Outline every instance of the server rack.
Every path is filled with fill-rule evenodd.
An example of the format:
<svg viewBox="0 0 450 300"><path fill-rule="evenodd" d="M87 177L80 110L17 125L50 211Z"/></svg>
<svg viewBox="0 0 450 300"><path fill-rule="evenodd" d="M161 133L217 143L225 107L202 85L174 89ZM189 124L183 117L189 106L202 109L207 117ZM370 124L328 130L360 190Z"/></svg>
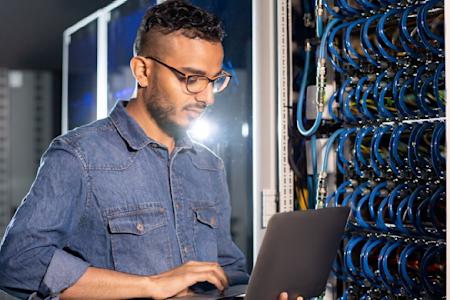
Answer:
<svg viewBox="0 0 450 300"><path fill-rule="evenodd" d="M446 186L448 149L446 145L447 127L445 96L446 66L444 40L444 23L448 18L448 10L443 1L319 1L313 3L308 1L293 1L293 37L294 73L299 74L293 81L297 100L296 109L292 117L301 134L290 139L311 155L301 161L307 163L309 170L297 170L296 183L296 209L317 208L339 205L352 206L353 216L334 269L333 288L325 297L344 299L440 299L445 297L447 252L446 241ZM335 153L336 159L327 163L326 157ZM308 62L318 68L307 71ZM327 173L336 174L335 178L327 178ZM309 197L301 193L309 190ZM323 138L323 143L318 143L318 137ZM320 111L318 118L313 118Z"/></svg>

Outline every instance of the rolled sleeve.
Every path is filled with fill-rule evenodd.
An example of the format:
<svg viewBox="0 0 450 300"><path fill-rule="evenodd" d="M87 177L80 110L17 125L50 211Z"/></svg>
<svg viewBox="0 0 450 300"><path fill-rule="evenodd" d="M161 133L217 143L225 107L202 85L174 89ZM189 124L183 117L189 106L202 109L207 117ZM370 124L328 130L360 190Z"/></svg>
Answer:
<svg viewBox="0 0 450 300"><path fill-rule="evenodd" d="M40 288L40 294L55 296L74 284L86 271L90 264L59 249L56 249L48 267Z"/></svg>
<svg viewBox="0 0 450 300"><path fill-rule="evenodd" d="M13 218L8 226L0 247L0 288L12 295L23 299L38 296L44 298L57 294L75 283L86 270L89 264L81 259L63 250L80 221L85 210L87 198L87 176L82 160L73 147L60 140L55 140L43 156L36 178L29 192L25 197Z"/></svg>

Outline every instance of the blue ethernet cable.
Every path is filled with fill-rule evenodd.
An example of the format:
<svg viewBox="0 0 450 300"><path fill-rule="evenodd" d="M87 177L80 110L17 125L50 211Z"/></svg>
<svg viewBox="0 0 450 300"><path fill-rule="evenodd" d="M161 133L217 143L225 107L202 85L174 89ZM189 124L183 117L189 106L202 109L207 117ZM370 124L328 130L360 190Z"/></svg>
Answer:
<svg viewBox="0 0 450 300"><path fill-rule="evenodd" d="M370 194L369 200L368 205L369 203L369 211L371 219L375 221L376 217L375 199L383 193L383 191L386 191L388 186L388 182L387 181L383 181L383 182L377 184L372 190Z"/></svg>
<svg viewBox="0 0 450 300"><path fill-rule="evenodd" d="M305 49L305 62L299 93L297 104L297 128L303 136L310 136L314 134L317 130L320 124L322 117L322 112L318 112L314 125L310 129L306 129L303 124L303 111L305 95L306 91L307 80L309 69L311 48L308 43Z"/></svg>
<svg viewBox="0 0 450 300"><path fill-rule="evenodd" d="M381 281L379 277L379 272L375 272L372 267L369 258L382 248L386 241L380 238L373 238L367 241L366 244L361 250L360 263L361 264L364 276L370 283L373 287L380 287Z"/></svg>
<svg viewBox="0 0 450 300"><path fill-rule="evenodd" d="M341 11L342 10L347 16L360 15L362 12L364 12L359 9L353 7L348 4L347 0L337 0L337 4Z"/></svg>
<svg viewBox="0 0 450 300"><path fill-rule="evenodd" d="M386 108L385 103L385 96L387 92L392 90L393 84L393 83L391 80L388 84L383 87L378 98L377 105L378 114L383 117L386 118L393 118L394 116L394 114Z"/></svg>
<svg viewBox="0 0 450 300"><path fill-rule="evenodd" d="M381 250L380 255L383 258L378 260L378 264L380 272L380 277L384 283L388 288L394 295L401 295L401 287L399 284L397 278L390 272L388 260L391 255L396 255L396 250L402 246L402 242L398 241L388 242L385 247Z"/></svg>
<svg viewBox="0 0 450 300"><path fill-rule="evenodd" d="M432 39L436 40L442 47L444 44L444 37L436 34L432 32L428 25L427 18L429 10L434 7L438 4L440 3L443 9L443 1L439 0L431 0L426 2L422 5L422 6L419 11L419 15L420 23L424 33L431 39Z"/></svg>
<svg viewBox="0 0 450 300"><path fill-rule="evenodd" d="M383 81L383 79L387 78L388 74L388 70L384 70L377 75L373 89L374 101L377 102L378 102L379 95L379 91Z"/></svg>
<svg viewBox="0 0 450 300"><path fill-rule="evenodd" d="M335 91L330 97L328 101L327 107L328 105L328 110L329 114L336 123L340 123L341 121L336 115L333 110L333 105L337 97L337 95L338 91Z"/></svg>
<svg viewBox="0 0 450 300"><path fill-rule="evenodd" d="M360 129L357 135L355 142L355 148L356 156L360 163L364 166L368 167L370 164L364 157L364 156L361 150L363 140L365 136L369 133L373 133L374 129L372 126L367 126L369 127L364 127Z"/></svg>
<svg viewBox="0 0 450 300"><path fill-rule="evenodd" d="M358 111L362 114L364 114L362 107L362 105L360 101L361 97L362 89L364 88L364 84L369 80L369 77L367 76L362 76L358 81L356 86L355 95L355 102L358 108Z"/></svg>
<svg viewBox="0 0 450 300"><path fill-rule="evenodd" d="M352 210L353 208L355 215L356 213L356 208L358 201L359 201L358 196L362 196L361 198L365 196L366 195L370 195L370 193L367 189L370 187L371 183L372 182L368 181L361 183L355 187L354 192L350 194L351 197L345 201L345 206L348 206L349 201L351 204Z"/></svg>
<svg viewBox="0 0 450 300"><path fill-rule="evenodd" d="M356 156L356 152L354 149L353 154L354 152L354 157L352 158L354 158L353 162L354 168L356 175L360 177L364 177L364 174L362 170L361 169L359 161Z"/></svg>
<svg viewBox="0 0 450 300"><path fill-rule="evenodd" d="M443 178L445 175L445 157L442 156L440 148L441 145L445 145L445 123L440 123L434 128L432 136L431 152L431 156L432 166L434 171L437 176Z"/></svg>
<svg viewBox="0 0 450 300"><path fill-rule="evenodd" d="M353 199L352 193L350 193L346 196L345 197L342 202L342 206L347 206L352 208L353 211L355 207L355 203L352 202L352 197Z"/></svg>
<svg viewBox="0 0 450 300"><path fill-rule="evenodd" d="M365 21L362 29L360 33L361 45L363 52L370 63L377 67L381 65L377 62L377 58L381 55L377 50L372 44L369 39L369 34L368 34L370 26L371 26L374 21L382 16L382 14L377 14L370 17ZM369 50L373 53L374 57L370 54L368 50Z"/></svg>
<svg viewBox="0 0 450 300"><path fill-rule="evenodd" d="M423 255L420 263L419 272L422 281L429 295L434 299L442 299L445 295L445 283L443 288L434 281L431 280L432 277L427 274L428 273L429 265L433 262L433 258L438 257L443 257L446 250L446 246L441 244L437 244L427 248ZM445 265L445 262L442 263Z"/></svg>
<svg viewBox="0 0 450 300"><path fill-rule="evenodd" d="M377 229L381 231L388 232L390 228L386 225L385 219L387 219L386 213L388 206L389 196L385 196L382 200L377 208L376 220L376 224L375 226Z"/></svg>
<svg viewBox="0 0 450 300"><path fill-rule="evenodd" d="M365 195L358 200L355 209L355 218L358 224L361 228L368 229L373 229L373 228L364 218L363 213L362 215L363 206L367 205L369 197L369 194L368 194L366 195Z"/></svg>
<svg viewBox="0 0 450 300"><path fill-rule="evenodd" d="M386 162L379 152L380 141L383 134L390 130L392 126L381 126L383 127L378 127L374 132L371 143L370 164L371 167L374 172L378 177L382 177L382 171L379 167L377 163L377 161L381 164L379 165L385 166Z"/></svg>
<svg viewBox="0 0 450 300"><path fill-rule="evenodd" d="M406 183L402 183L400 184L399 184L390 192L387 205L388 205L389 218L391 219L392 223L395 223L395 218L397 210L399 203L400 202L395 200L397 200L401 197L403 192L407 191L409 187Z"/></svg>
<svg viewBox="0 0 450 300"><path fill-rule="evenodd" d="M344 107L344 95L349 84L353 81L352 77L348 77L341 85L338 91L338 99L339 107L342 111Z"/></svg>
<svg viewBox="0 0 450 300"><path fill-rule="evenodd" d="M419 131L422 126L421 124L418 124L413 127L408 143L408 161L407 161L410 168L414 175L415 176L419 177L421 176L421 172L418 166L417 165L415 152L416 146L416 137Z"/></svg>
<svg viewBox="0 0 450 300"><path fill-rule="evenodd" d="M415 60L420 60L422 57L421 53L415 49L411 48L411 47L406 39L406 38L402 32L401 32L398 38L399 38L400 43L405 52L412 58L417 59Z"/></svg>
<svg viewBox="0 0 450 300"><path fill-rule="evenodd" d="M363 57L355 50L351 44L351 33L354 28L364 23L364 19L358 19L348 24L346 31L345 29L344 48L344 52L346 55L346 59L355 69L359 69L360 67L359 62L362 61ZM356 62L351 56L351 55L355 56L357 58L358 62Z"/></svg>
<svg viewBox="0 0 450 300"><path fill-rule="evenodd" d="M344 128L340 128L331 135L328 140L325 147L322 152L323 161L322 164L321 171L322 173L326 173L328 169L328 162L329 154L331 151L333 145L338 136L342 134L345 130Z"/></svg>
<svg viewBox="0 0 450 300"><path fill-rule="evenodd" d="M366 89L364 92L362 99L362 106L363 114L370 120L375 120L376 118L376 117L369 109L367 102L369 96L373 90L374 86L373 84L370 84Z"/></svg>
<svg viewBox="0 0 450 300"><path fill-rule="evenodd" d="M445 65L443 64L445 63L440 63L436 69L435 73L433 77L433 89L434 95L437 101L439 107L444 113L445 111L445 99L441 99L440 95L439 86L439 81L444 72Z"/></svg>
<svg viewBox="0 0 450 300"><path fill-rule="evenodd" d="M329 207L334 197L335 201L334 199L334 205L332 206L336 207L342 205L338 202L339 200L339 196L347 191L347 187L352 186L352 182L351 180L347 180L342 183L339 186L334 193L333 193L328 196L327 197L325 203L325 207Z"/></svg>
<svg viewBox="0 0 450 300"><path fill-rule="evenodd" d="M433 194L430 200L428 211L429 212L429 216L433 225L437 232L437 235L442 238L445 238L445 221L443 222L439 222L436 213L437 205L438 201L442 201L445 203L446 199L445 198L445 187L441 186L437 188L437 189Z"/></svg>
<svg viewBox="0 0 450 300"><path fill-rule="evenodd" d="M428 208L430 204L430 198L426 197L419 205L416 210L415 221L414 226L421 235L425 236L429 236L437 238L439 238L439 235L434 232L431 228L425 226L424 221L428 214Z"/></svg>
<svg viewBox="0 0 450 300"><path fill-rule="evenodd" d="M418 13L416 18L417 20L417 31L422 43L425 47L428 50L432 53L436 55L437 55L443 52L443 50L444 49L435 47L429 40L426 33L428 31L424 28L428 28L429 33L433 36L437 37L438 42L442 44L444 42L442 37L439 37L433 34L429 29L426 20L426 15L425 10L427 10L432 7L431 6L440 1L432 0L419 7Z"/></svg>
<svg viewBox="0 0 450 300"><path fill-rule="evenodd" d="M376 27L376 31L382 42L388 47L392 50L395 51L399 52L402 50L389 40L384 30L385 24L388 19L396 15L402 10L398 9L394 9L396 8L389 10L385 13L382 16L378 22Z"/></svg>
<svg viewBox="0 0 450 300"><path fill-rule="evenodd" d="M423 64L417 68L416 73L414 76L414 82L413 86L415 94L419 94L420 84L418 84L422 81L422 77L426 71L427 67L425 64Z"/></svg>
<svg viewBox="0 0 450 300"><path fill-rule="evenodd" d="M403 12L400 20L400 24L401 32L407 41L414 45L417 49L421 49L424 47L423 46L420 42L413 38L409 31L407 24L408 18L408 17L412 11L416 10L419 6L417 5L407 6L406 8Z"/></svg>
<svg viewBox="0 0 450 300"><path fill-rule="evenodd" d="M409 87L412 91L413 89L414 77L412 77L405 81L402 85L400 89L399 95L397 103L398 105L398 109L400 113L403 117L414 117L418 115L418 112L419 108L417 103L417 98L416 94L412 93L408 95L409 97L414 96L415 100L414 104L416 105L416 109L414 110L409 108L406 102L406 93Z"/></svg>
<svg viewBox="0 0 450 300"><path fill-rule="evenodd" d="M346 288L344 292L343 291L343 295L337 300L345 300L354 299L349 297L351 296L356 296L358 295L354 295L354 291L353 291L352 287L347 287L349 288Z"/></svg>
<svg viewBox="0 0 450 300"><path fill-rule="evenodd" d="M419 96L420 96L421 89L421 85L423 82L423 77L426 71L427 67L426 65L421 65L417 70L415 76L414 75L413 89L414 93L416 96L416 102L421 113L424 114L430 113L426 106L424 107L422 102Z"/></svg>
<svg viewBox="0 0 450 300"><path fill-rule="evenodd" d="M418 185L415 189L411 194L408 200L408 207L407 212L408 222L413 225L416 224L416 216L415 218L416 213L414 208L418 207L419 203L422 199L427 189L426 187L422 185Z"/></svg>
<svg viewBox="0 0 450 300"><path fill-rule="evenodd" d="M345 116L347 120L347 122L354 122L358 121L358 119L356 116L355 117L351 111L351 105L350 101L353 97L355 93L355 90L353 89L345 96L343 106L343 113Z"/></svg>
<svg viewBox="0 0 450 300"><path fill-rule="evenodd" d="M400 126L395 127L391 136L391 138L389 148L389 163L391 168L393 172L396 176L399 176L401 172L400 173L399 169L400 167L404 173L404 167L406 166L405 159L407 158L402 158L399 156L399 152L398 150L400 142L402 135L409 127L409 125L403 124L398 125Z"/></svg>
<svg viewBox="0 0 450 300"><path fill-rule="evenodd" d="M339 159L342 163L343 165L347 167L348 168L344 168L344 171L349 168L350 164L350 161L345 158L344 150L345 144L348 139L350 135L356 132L356 128L348 128L344 133L340 135L339 142L337 148L337 154ZM347 173L342 173L345 174Z"/></svg>
<svg viewBox="0 0 450 300"><path fill-rule="evenodd" d="M328 162L329 154L335 141L341 133L342 134L345 130L344 128L340 128L333 133L329 138L325 146L322 151L322 157L323 159L320 173L318 177L317 183L316 208L322 207L326 198L326 181L328 166Z"/></svg>
<svg viewBox="0 0 450 300"><path fill-rule="evenodd" d="M431 84L433 80L433 77L429 77L422 81L423 82L420 88L420 90L417 96L419 106L424 114L435 115L439 114L439 108L437 104L433 106L432 105L428 99L427 95L427 91ZM436 101L437 103L437 98Z"/></svg>
<svg viewBox="0 0 450 300"><path fill-rule="evenodd" d="M406 226L405 225L404 220L406 215L406 211L408 208L408 202L410 195L406 195L401 201L397 208L397 211L395 215L395 222L396 230L397 230L401 233L407 235L411 235L414 233Z"/></svg>
<svg viewBox="0 0 450 300"><path fill-rule="evenodd" d="M376 46L383 57L387 60L393 63L395 63L398 61L397 57L392 55L388 53L384 47L382 46L382 42L383 43L392 50L396 52L400 52L401 50L388 39L384 31L384 25L387 19L392 16L398 14L400 10L396 9L392 9L382 15L377 24L376 29L376 37L377 41Z"/></svg>
<svg viewBox="0 0 450 300"><path fill-rule="evenodd" d="M344 28L349 24L347 23L343 23L334 27L331 31L328 38L328 42L327 45L328 51L332 56L330 57L330 61L332 64L335 70L340 73L345 73L345 71L342 67L344 63L343 59L336 48L334 46L334 40L338 31L342 30Z"/></svg>
<svg viewBox="0 0 450 300"><path fill-rule="evenodd" d="M365 11L378 10L379 8L379 6L370 1L366 0L355 0Z"/></svg>
<svg viewBox="0 0 450 300"><path fill-rule="evenodd" d="M343 194L349 192L349 195L353 188L353 183L351 180L347 180L343 182L336 191L335 196L335 206L345 206L348 204L344 202L345 197L341 203L339 203L340 194L342 193Z"/></svg>
<svg viewBox="0 0 450 300"><path fill-rule="evenodd" d="M407 71L407 69L403 67L398 69L394 76L392 91L393 97L396 101L398 98L399 90L401 86L401 83L402 79L405 79L401 76L404 76Z"/></svg>
<svg viewBox="0 0 450 300"><path fill-rule="evenodd" d="M415 278L411 277L408 271L408 267L411 265L408 261L409 257L416 253L417 257L422 257L424 249L422 245L413 243L407 245L402 251L400 255L398 267L398 272L400 275L400 280L405 288L408 294L412 297L418 297L423 289L421 282Z"/></svg>
<svg viewBox="0 0 450 300"><path fill-rule="evenodd" d="M353 258L356 255L353 255L353 250L354 251L359 248L357 246L362 244L366 242L366 239L362 236L354 235L348 242L345 248L344 253L344 261L349 274L352 279L357 283L361 284L362 280L358 276L360 272L355 265ZM356 256L357 258L360 255Z"/></svg>
<svg viewBox="0 0 450 300"><path fill-rule="evenodd" d="M328 14L329 14L335 18L336 18L340 19L345 17L345 15L343 15L337 12L331 8L329 4L328 5L328 0L322 0L323 2L323 6L326 10Z"/></svg>
<svg viewBox="0 0 450 300"><path fill-rule="evenodd" d="M429 159L427 156L423 157L419 151L420 149L420 145L427 130L429 130L433 127L430 123L426 122L421 125L418 130L412 141L413 145L414 145L413 149L413 153L415 158L415 160L419 165L419 166L423 168L427 166L429 161Z"/></svg>
<svg viewBox="0 0 450 300"><path fill-rule="evenodd" d="M305 51L306 56L305 61L305 65L304 69L300 88L298 101L297 108L297 127L300 133L305 136L310 136L316 132L320 125L322 118L323 108L322 97L325 97L325 87L324 82L317 82L317 90L318 92L316 101L317 103L317 115L314 123L312 127L307 130L303 125L303 103L304 103L308 72L310 60L310 56L311 48L307 40L307 45ZM321 43L319 49L319 55L318 72L322 71L320 67L322 64L326 54L325 47L327 37L331 29L336 25L339 20L337 19L333 19L329 21L321 39ZM318 78L325 80L325 74L317 74Z"/></svg>

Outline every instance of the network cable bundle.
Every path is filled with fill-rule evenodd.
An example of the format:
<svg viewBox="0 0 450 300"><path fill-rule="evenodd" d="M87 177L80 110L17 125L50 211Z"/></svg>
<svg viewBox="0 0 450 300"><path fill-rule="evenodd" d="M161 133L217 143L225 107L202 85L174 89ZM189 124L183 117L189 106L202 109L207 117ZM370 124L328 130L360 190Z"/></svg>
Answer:
<svg viewBox="0 0 450 300"><path fill-rule="evenodd" d="M294 55L294 74L298 74L294 83L298 93L294 121L291 127L291 165L296 176L296 197L299 209L345 206L352 207L352 216L339 254L333 268L339 299L445 299L446 253L446 195L445 142L444 2L436 0L421 1L363 0L318 0L313 4L306 0L301 3L293 3L293 41L297 46ZM311 165L309 173L300 166L307 161ZM307 112L316 112L315 120L308 120ZM331 185L328 174L330 169L335 169ZM335 155L335 161L330 160L329 155ZM303 152L310 153L308 160Z"/></svg>

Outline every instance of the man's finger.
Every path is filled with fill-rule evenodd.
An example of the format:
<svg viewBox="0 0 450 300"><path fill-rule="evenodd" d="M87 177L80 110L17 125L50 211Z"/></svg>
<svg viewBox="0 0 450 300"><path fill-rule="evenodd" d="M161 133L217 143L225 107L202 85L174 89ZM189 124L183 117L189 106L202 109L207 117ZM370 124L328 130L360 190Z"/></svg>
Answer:
<svg viewBox="0 0 450 300"><path fill-rule="evenodd" d="M217 289L221 290L221 291L225 289L226 286L222 284L222 282L221 281L213 271L206 272L202 271L204 272L196 272L192 273L194 283L206 281L214 285Z"/></svg>
<svg viewBox="0 0 450 300"><path fill-rule="evenodd" d="M215 263L204 263L192 262L189 266L189 272L199 273L206 272L213 272L217 278L221 281L222 284L225 288L228 287L228 279L224 271L219 264Z"/></svg>

